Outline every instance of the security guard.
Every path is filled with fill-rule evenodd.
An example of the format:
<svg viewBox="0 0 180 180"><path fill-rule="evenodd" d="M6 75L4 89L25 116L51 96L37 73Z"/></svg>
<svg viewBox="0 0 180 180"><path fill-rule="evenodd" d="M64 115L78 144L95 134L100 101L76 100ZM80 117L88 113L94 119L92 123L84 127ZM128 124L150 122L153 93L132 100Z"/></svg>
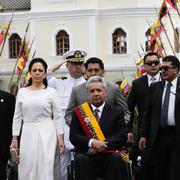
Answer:
<svg viewBox="0 0 180 180"><path fill-rule="evenodd" d="M86 81L85 80L83 76L85 58L87 54L84 50L76 49L66 52L63 56L63 60L65 61L60 62L49 69L48 76L48 85L56 89L58 93L62 111L65 113L71 93L73 87L82 83ZM65 153L61 154L60 159L60 179L65 180L67 180L67 167L70 162L71 159L70 154L70 150L73 149L73 145L70 143L69 138L69 126L65 123L65 119L64 121L64 138L65 146L66 148ZM63 63L66 63L66 66L68 70L69 74L66 78L60 79L56 79L53 74L54 72L60 68Z"/></svg>

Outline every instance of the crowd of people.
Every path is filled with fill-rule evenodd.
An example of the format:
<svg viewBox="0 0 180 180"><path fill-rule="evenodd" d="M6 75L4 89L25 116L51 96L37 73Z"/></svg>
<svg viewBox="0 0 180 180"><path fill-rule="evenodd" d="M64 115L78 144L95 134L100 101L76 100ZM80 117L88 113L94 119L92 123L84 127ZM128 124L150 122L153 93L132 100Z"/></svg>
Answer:
<svg viewBox="0 0 180 180"><path fill-rule="evenodd" d="M132 161L132 169L131 180L175 180L180 179L180 126L178 120L180 117L178 109L180 105L180 81L178 77L180 67L180 63L177 57L169 55L161 59L156 53L152 52L147 53L144 57L144 66L146 74L133 81L129 95L125 98L121 90L117 84L104 81L105 70L103 61L96 57L91 57L85 61L87 54L84 50L76 49L64 53L63 57L64 61L59 62L48 69L46 62L41 58L35 58L30 61L28 70L31 76L27 86L19 89L16 98L9 93L0 91L0 107L2 122L0 134L0 180L7 180L7 164L11 151L14 150L17 156L16 162L18 166L18 180L68 180L68 173L67 169L71 161L71 151L75 149L75 168L76 180L96 180L96 174L95 168L102 168L102 177L108 180L114 179L123 180L129 180L129 171L127 171L127 162L124 161L120 152L130 143L129 157ZM63 78L56 78L55 73L65 62L68 73L68 76ZM140 156L141 161L140 166L140 171L136 173L137 160ZM133 129L135 118L137 122L137 134L135 135Z"/></svg>

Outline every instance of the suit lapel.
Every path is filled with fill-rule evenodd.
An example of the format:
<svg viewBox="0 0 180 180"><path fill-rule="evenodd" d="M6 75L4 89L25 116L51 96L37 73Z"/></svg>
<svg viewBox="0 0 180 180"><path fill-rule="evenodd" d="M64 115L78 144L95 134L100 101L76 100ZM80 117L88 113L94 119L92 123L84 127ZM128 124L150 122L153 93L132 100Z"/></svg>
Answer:
<svg viewBox="0 0 180 180"><path fill-rule="evenodd" d="M106 119L109 119L107 118L109 115L109 107L106 103L105 105L102 112L99 123L101 128L103 128L105 124Z"/></svg>
<svg viewBox="0 0 180 180"><path fill-rule="evenodd" d="M146 88L149 88L148 80L148 76L146 75L145 74L143 81L145 82L141 84L144 84Z"/></svg>
<svg viewBox="0 0 180 180"><path fill-rule="evenodd" d="M155 120L156 124L159 124L161 119L162 103L163 91L164 91L165 81L161 81L160 83L159 81L159 84L156 88L156 93L154 95L153 99L155 102L154 101L155 105L154 103L155 112L157 112L157 114L158 118L157 118L159 121L156 120L156 122Z"/></svg>

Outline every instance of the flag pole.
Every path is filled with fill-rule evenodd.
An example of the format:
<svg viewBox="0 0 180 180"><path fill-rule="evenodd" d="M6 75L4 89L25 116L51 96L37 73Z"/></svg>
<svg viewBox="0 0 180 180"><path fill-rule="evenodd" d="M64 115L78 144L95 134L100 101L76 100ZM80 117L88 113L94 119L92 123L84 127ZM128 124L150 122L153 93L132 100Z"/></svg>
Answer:
<svg viewBox="0 0 180 180"><path fill-rule="evenodd" d="M139 56L140 60L142 58L140 53L137 49L137 52Z"/></svg>
<svg viewBox="0 0 180 180"><path fill-rule="evenodd" d="M161 19L159 19L162 26L163 28L167 39L171 49L174 55L176 56L176 54L171 43L166 30L163 23L162 23ZM155 7L156 14L158 15L157 9ZM159 16L157 17L159 18Z"/></svg>
<svg viewBox="0 0 180 180"><path fill-rule="evenodd" d="M16 67L19 59L20 58L22 49L24 45L28 30L29 26L29 22L28 22L25 33L23 40L23 42L20 48L20 50L17 57L14 67L12 75L10 81L9 86L9 90L11 85L11 84L13 80L13 78L15 74ZM18 85L14 85L16 86ZM18 87L16 87L16 88L17 88Z"/></svg>
<svg viewBox="0 0 180 180"><path fill-rule="evenodd" d="M159 36L160 43L161 41L161 47L163 48L165 55L166 53L166 51L163 46L161 38ZM147 18L145 18L148 25L151 30L151 26ZM160 47L157 41L157 39L155 39L157 46ZM164 56L162 52L161 56L162 54L162 58Z"/></svg>
<svg viewBox="0 0 180 180"><path fill-rule="evenodd" d="M10 20L8 24L8 26L5 33L5 36L2 46L0 53L0 57L1 57L5 44L7 37L10 27L11 24L13 19L14 13L15 12L13 12Z"/></svg>
<svg viewBox="0 0 180 180"><path fill-rule="evenodd" d="M164 26L164 25L160 19L161 26L162 25L163 26L166 37L171 48L174 55L175 57L176 55L176 54L171 43L166 30Z"/></svg>
<svg viewBox="0 0 180 180"><path fill-rule="evenodd" d="M145 56L145 50L142 44L140 42L140 46Z"/></svg>
<svg viewBox="0 0 180 180"><path fill-rule="evenodd" d="M35 39L35 36L32 41L30 46L29 51L29 53L31 49ZM26 77L29 71L27 70L26 74L24 78L23 85L24 86L26 79ZM33 59L35 57L36 51L37 50L35 50L31 58Z"/></svg>

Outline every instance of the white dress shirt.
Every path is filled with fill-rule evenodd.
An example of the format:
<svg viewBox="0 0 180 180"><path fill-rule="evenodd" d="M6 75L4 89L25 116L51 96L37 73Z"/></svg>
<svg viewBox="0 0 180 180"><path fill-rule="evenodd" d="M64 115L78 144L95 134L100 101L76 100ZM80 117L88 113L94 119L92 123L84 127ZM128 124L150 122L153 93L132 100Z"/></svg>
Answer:
<svg viewBox="0 0 180 180"><path fill-rule="evenodd" d="M160 73L158 73L154 76L151 76L147 74L148 80L148 84L150 87L151 83L152 83L160 81L161 79ZM154 80L153 81L153 79L154 79Z"/></svg>
<svg viewBox="0 0 180 180"><path fill-rule="evenodd" d="M99 117L100 120L101 116L103 109L105 105L105 102L99 107L98 108L91 104L92 110L94 113L95 109L98 109L99 111L98 113ZM92 143L93 139L90 139L88 145L88 147L92 147Z"/></svg>
<svg viewBox="0 0 180 180"><path fill-rule="evenodd" d="M170 88L170 96L168 110L168 120L167 124L170 126L174 126L175 124L175 113L174 115L175 111L175 106L176 90L177 82L177 78L176 78L170 83L172 84ZM167 80L165 83L165 87L163 92L162 105L163 105L164 98L166 89L168 82Z"/></svg>

